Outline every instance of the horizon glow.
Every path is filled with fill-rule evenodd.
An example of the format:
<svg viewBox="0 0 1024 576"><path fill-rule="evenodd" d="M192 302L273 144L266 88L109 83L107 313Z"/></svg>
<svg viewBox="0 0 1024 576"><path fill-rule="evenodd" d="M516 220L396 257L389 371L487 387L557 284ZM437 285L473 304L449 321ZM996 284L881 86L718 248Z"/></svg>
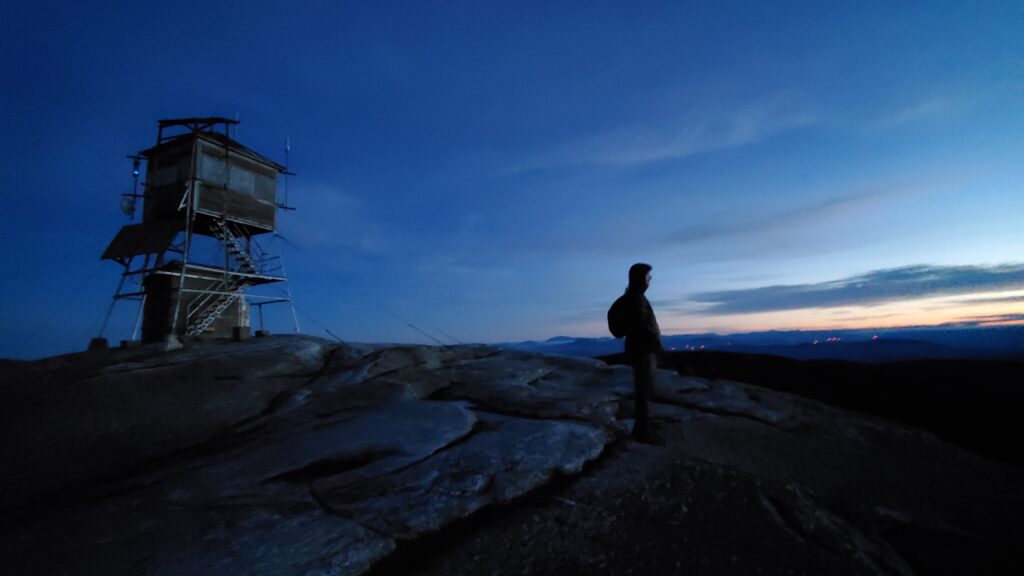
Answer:
<svg viewBox="0 0 1024 576"><path fill-rule="evenodd" d="M933 327L970 322L975 322L980 326L1024 325L1024 319L977 320L981 318L1020 315L1022 308L1020 303L1011 303L980 305L962 304L957 306L947 298L930 298L904 302L867 307L842 307L823 309L804 309L791 311L725 316L705 318L698 315L666 318L663 323L673 326L685 326L680 329L668 329L665 333L690 333L713 332L722 334L776 330L817 330L884 329L915 327ZM844 315L857 315L857 318L843 319ZM943 305L941 309L932 308L936 305Z"/></svg>

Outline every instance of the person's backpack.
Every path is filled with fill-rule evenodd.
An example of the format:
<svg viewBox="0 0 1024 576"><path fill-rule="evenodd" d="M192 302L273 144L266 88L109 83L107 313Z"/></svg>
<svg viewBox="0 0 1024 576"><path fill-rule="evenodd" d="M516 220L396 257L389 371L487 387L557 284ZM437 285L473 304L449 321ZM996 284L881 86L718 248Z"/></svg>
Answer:
<svg viewBox="0 0 1024 576"><path fill-rule="evenodd" d="M607 313L608 326L611 333L615 338L621 338L625 337L628 330L629 322L629 316L628 304L625 293L614 301Z"/></svg>

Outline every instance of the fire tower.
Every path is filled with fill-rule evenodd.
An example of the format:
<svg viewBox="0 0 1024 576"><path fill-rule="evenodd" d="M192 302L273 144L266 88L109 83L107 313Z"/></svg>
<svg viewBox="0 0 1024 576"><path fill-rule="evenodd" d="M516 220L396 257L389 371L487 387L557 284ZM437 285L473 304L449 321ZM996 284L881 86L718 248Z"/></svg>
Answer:
<svg viewBox="0 0 1024 576"><path fill-rule="evenodd" d="M278 176L288 174L287 169L230 138L230 128L239 121L216 117L159 120L156 145L134 155L136 183L141 162L146 161L144 192L127 194L122 206L126 214L134 215L136 198L143 199L142 222L123 226L101 257L118 262L125 268L111 306L124 299L142 300L133 340L141 323L143 342L163 341L173 334L180 338L204 336L229 337L239 331L249 334L249 304L261 307L268 303L291 302L290 294L262 295L246 291L252 287L287 281L280 259L260 245L259 237L275 233L277 209L289 209L278 201Z"/></svg>

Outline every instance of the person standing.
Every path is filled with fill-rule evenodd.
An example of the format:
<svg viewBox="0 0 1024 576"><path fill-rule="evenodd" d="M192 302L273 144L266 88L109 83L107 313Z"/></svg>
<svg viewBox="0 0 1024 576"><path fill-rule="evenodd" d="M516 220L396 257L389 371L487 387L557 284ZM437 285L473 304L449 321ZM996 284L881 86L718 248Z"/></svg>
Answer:
<svg viewBox="0 0 1024 576"><path fill-rule="evenodd" d="M625 354L634 370L634 392L635 422L633 430L633 437L640 442L652 442L656 440L651 424L648 404L654 392L654 371L656 367L656 354L663 351L660 336L660 330L653 309L644 294L650 285L652 267L645 263L636 263L629 270L629 284L624 295L617 300L609 311L609 327L616 337L625 337Z"/></svg>

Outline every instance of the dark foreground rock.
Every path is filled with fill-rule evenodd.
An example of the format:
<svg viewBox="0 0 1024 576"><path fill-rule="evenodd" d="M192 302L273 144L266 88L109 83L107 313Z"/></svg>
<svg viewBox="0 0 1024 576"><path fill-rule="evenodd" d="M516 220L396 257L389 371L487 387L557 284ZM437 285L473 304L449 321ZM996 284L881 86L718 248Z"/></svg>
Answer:
<svg viewBox="0 0 1024 576"><path fill-rule="evenodd" d="M630 441L630 370L591 360L542 356L477 346L439 347L342 345L308 337L276 337L239 343L207 343L168 353L154 349L114 350L6 366L0 391L0 452L5 480L1 498L0 560L5 574L456 574L695 573L916 574L1017 572L1024 500L1021 470L986 460L922 431L736 382L657 373L658 402L652 407L665 445L642 445Z"/></svg>

